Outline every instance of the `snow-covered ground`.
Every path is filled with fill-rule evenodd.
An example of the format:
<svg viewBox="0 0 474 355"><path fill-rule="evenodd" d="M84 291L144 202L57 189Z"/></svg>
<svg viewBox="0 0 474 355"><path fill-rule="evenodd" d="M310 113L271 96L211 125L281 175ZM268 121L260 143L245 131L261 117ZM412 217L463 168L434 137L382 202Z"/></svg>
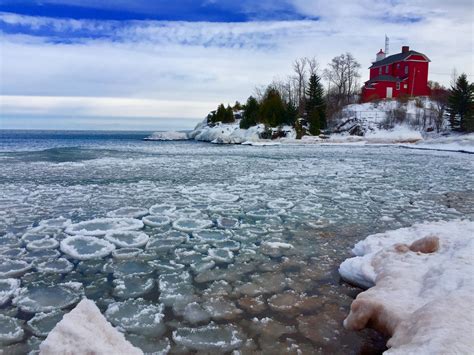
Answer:
<svg viewBox="0 0 474 355"><path fill-rule="evenodd" d="M474 348L473 325L474 313L474 222L466 220L456 220L448 222L436 222L417 224L409 228L404 228L370 236L356 244L352 251L356 256L341 263L339 271L343 278L354 284L370 288L359 295L352 304L350 313L344 322L346 328L358 330L371 326L391 336L387 344L389 354L469 354Z"/></svg>
<svg viewBox="0 0 474 355"><path fill-rule="evenodd" d="M238 120L231 124L218 124L212 127L208 126L206 120L197 125L195 129L188 135L190 139L223 144L243 144L257 146L262 146L282 144L402 144L412 148L429 149L453 151L474 152L474 135L463 135L451 133L447 136L431 132L426 132L414 127L414 121L420 122L425 114L429 114L433 104L428 98L419 99L417 107L415 99L402 104L395 100L388 100L375 103L354 104L346 106L341 113L340 123L336 133L326 136L305 136L297 140L295 130L289 126L280 127L282 131L286 132L286 137L272 140L261 139L260 135L265 131L265 126L261 124L247 129L240 129ZM399 109L406 113L405 122L397 122L390 128L385 128L393 111ZM433 122L427 122L425 126L433 128ZM423 107L418 106L422 103Z"/></svg>
<svg viewBox="0 0 474 355"><path fill-rule="evenodd" d="M190 139L187 133L186 132L172 131L158 131L160 132L155 132L150 136L146 138L145 139L145 140L156 141L167 141L182 140L186 140Z"/></svg>

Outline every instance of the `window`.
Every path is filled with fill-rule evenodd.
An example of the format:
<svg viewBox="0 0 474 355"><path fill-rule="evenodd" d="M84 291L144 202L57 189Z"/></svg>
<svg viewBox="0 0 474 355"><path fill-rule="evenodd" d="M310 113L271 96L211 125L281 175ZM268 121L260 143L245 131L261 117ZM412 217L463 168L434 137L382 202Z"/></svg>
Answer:
<svg viewBox="0 0 474 355"><path fill-rule="evenodd" d="M382 67L380 67L379 70L379 75L382 75Z"/></svg>
<svg viewBox="0 0 474 355"><path fill-rule="evenodd" d="M398 64L397 62L396 69L399 70L400 66L399 62Z"/></svg>
<svg viewBox="0 0 474 355"><path fill-rule="evenodd" d="M385 69L385 73L388 74L389 72L389 66L387 65Z"/></svg>
<svg viewBox="0 0 474 355"><path fill-rule="evenodd" d="M407 64L405 67L405 74L408 75L408 71L409 69Z"/></svg>
<svg viewBox="0 0 474 355"><path fill-rule="evenodd" d="M400 90L400 82L397 82L396 85L396 90Z"/></svg>

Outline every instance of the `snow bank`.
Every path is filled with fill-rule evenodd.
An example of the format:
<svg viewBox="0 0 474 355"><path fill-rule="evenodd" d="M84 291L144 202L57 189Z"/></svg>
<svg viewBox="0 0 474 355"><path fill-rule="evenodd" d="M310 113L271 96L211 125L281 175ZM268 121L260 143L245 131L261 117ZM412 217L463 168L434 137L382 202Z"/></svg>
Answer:
<svg viewBox="0 0 474 355"><path fill-rule="evenodd" d="M432 138L433 139L427 139L415 145L414 147L422 149L436 150L449 151L457 151L470 153L474 153L474 133L469 134L455 134L448 136Z"/></svg>
<svg viewBox="0 0 474 355"><path fill-rule="evenodd" d="M131 345L120 332L115 329L104 317L93 301L84 298L72 311L65 315L61 321L56 325L45 340L40 345L40 355L55 354L125 354L123 355L144 354L141 350Z"/></svg>
<svg viewBox="0 0 474 355"><path fill-rule="evenodd" d="M203 141L224 144L240 144L246 142L256 142L260 141L259 136L260 133L264 132L265 126L261 124L247 129L240 129L238 122L231 124L225 124L219 123L212 127L207 125L206 121L204 121L197 125L194 131L189 134L190 137L198 141Z"/></svg>
<svg viewBox="0 0 474 355"><path fill-rule="evenodd" d="M474 221L455 221L418 224L411 227L373 235L356 244L353 250L356 257L348 259L341 264L339 271L342 277L352 283L371 288L360 294L352 304L350 313L344 322L346 328L356 330L369 326L391 336L387 344L389 349L386 354L423 354L470 353L474 347L474 339L472 335L474 310Z"/></svg>
<svg viewBox="0 0 474 355"><path fill-rule="evenodd" d="M153 141L167 141L182 140L186 140L190 139L187 133L186 132L172 131L163 131L161 132L154 132L151 136L144 138L144 140Z"/></svg>

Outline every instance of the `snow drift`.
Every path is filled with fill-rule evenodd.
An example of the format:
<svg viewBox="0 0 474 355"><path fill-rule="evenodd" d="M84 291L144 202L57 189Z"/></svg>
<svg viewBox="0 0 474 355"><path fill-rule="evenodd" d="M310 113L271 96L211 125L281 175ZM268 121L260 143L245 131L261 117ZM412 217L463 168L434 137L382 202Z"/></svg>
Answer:
<svg viewBox="0 0 474 355"><path fill-rule="evenodd" d="M346 328L356 330L372 327L390 336L387 354L423 354L470 353L474 347L474 340L472 336L474 309L474 222L457 220L449 222L439 222L419 224L406 228L373 235L356 244L352 251L356 256L345 261L341 265L339 271L344 279L357 285L370 288L361 294L353 301L350 312L344 323Z"/></svg>
<svg viewBox="0 0 474 355"><path fill-rule="evenodd" d="M125 355L144 354L141 350L133 346L125 339L124 335L114 328L104 317L93 301L84 298L72 311L65 315L61 321L55 326L44 341L40 345L40 355L71 354L121 354Z"/></svg>

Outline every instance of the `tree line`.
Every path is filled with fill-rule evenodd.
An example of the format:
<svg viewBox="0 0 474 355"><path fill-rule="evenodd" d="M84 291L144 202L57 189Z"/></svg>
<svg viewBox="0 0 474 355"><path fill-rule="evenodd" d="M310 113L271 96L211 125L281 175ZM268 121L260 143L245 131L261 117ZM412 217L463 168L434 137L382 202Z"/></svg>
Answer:
<svg viewBox="0 0 474 355"><path fill-rule="evenodd" d="M293 63L293 73L287 76L284 80L276 79L266 87L256 87L254 94L247 99L246 103L242 105L238 102L233 106L220 104L217 109L209 114L207 118L209 124L214 124L218 122L231 123L235 121L234 112L243 110L240 123L240 127L245 129L260 123L273 127L288 125L295 127L300 134L309 133L313 135L318 135L322 129L326 129L328 125L328 115L344 105L354 102L357 91L360 65L349 52L333 58L325 70L320 73L318 61L314 58L298 58ZM321 82L322 77L329 82L329 89L325 91ZM303 132L307 128L310 132Z"/></svg>

